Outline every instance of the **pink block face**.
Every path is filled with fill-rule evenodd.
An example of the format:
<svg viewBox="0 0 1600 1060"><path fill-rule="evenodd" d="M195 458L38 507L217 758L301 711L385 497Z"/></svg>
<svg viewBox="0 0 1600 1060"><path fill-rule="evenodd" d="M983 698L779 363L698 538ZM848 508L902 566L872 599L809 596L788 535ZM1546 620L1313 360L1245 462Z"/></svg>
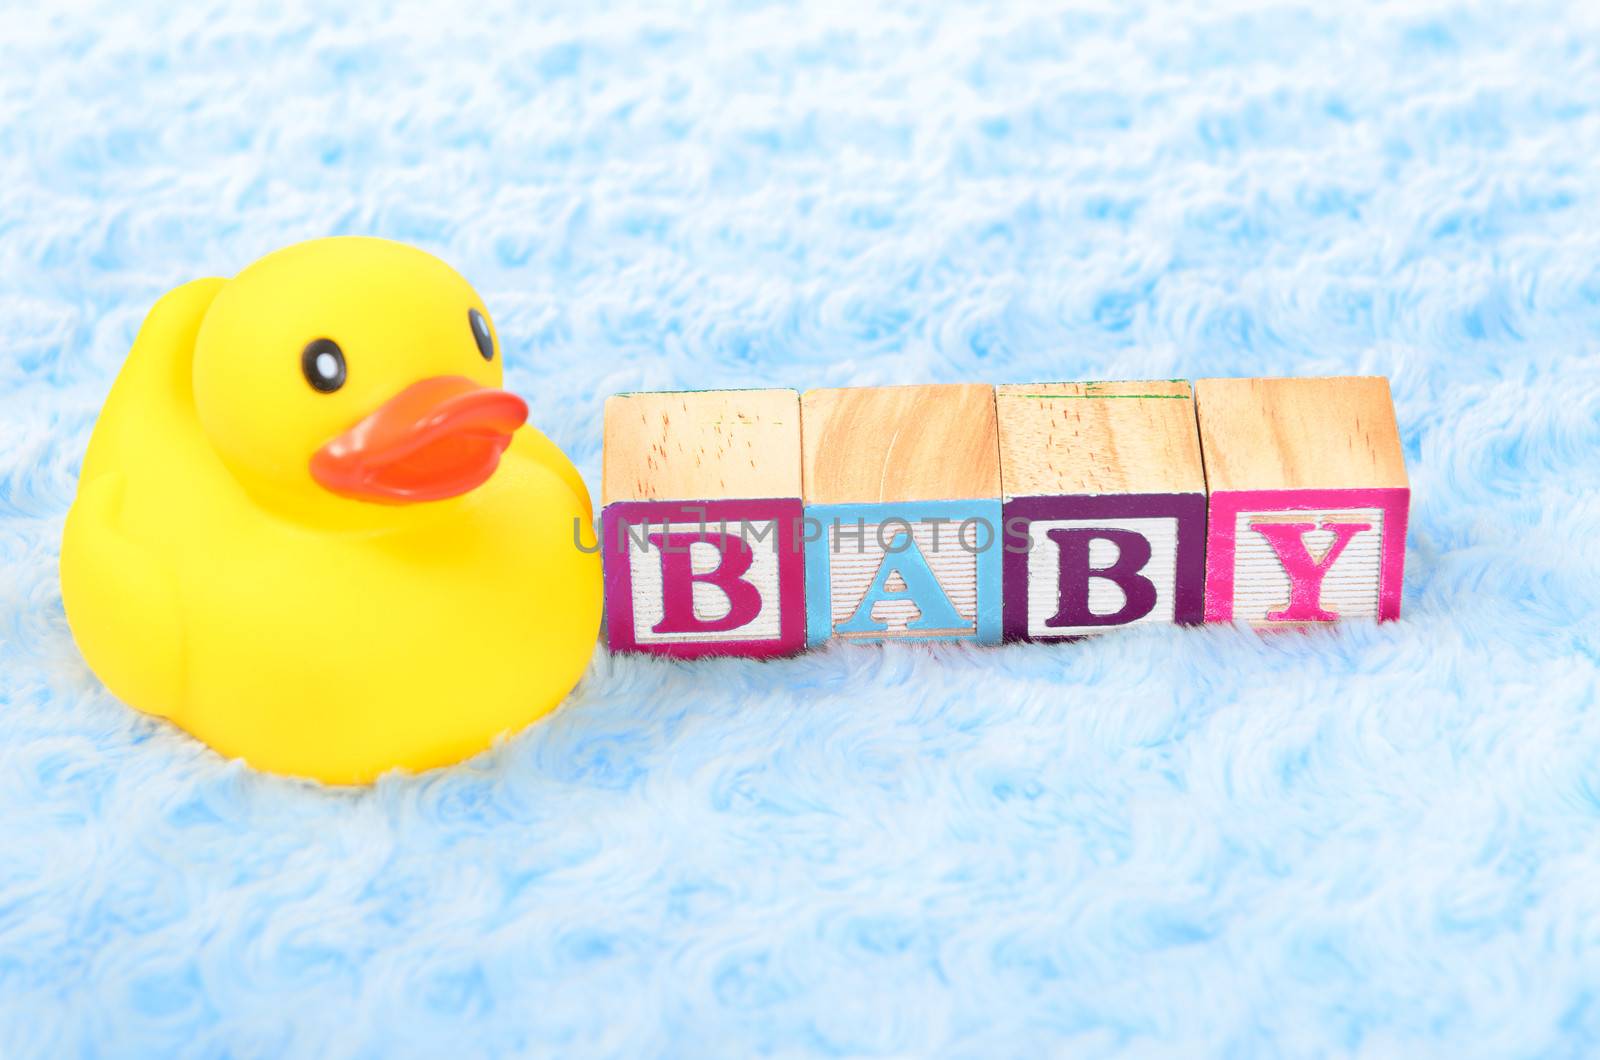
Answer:
<svg viewBox="0 0 1600 1060"><path fill-rule="evenodd" d="M604 566L608 641L613 651L636 651L680 657L711 655L773 656L801 650L805 638L802 507L798 498L691 502L625 502L609 505L602 514L600 542Z"/></svg>
<svg viewBox="0 0 1600 1060"><path fill-rule="evenodd" d="M1400 611L1409 498L1409 489L1221 491L1210 494L1206 590L1206 621L1228 622L1240 620L1259 625L1329 622L1347 618L1398 619Z"/></svg>

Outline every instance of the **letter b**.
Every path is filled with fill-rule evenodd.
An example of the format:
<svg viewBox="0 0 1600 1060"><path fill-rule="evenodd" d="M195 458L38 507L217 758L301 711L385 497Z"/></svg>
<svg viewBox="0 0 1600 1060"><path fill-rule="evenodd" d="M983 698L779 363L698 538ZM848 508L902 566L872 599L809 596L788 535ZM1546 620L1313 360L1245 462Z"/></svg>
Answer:
<svg viewBox="0 0 1600 1060"><path fill-rule="evenodd" d="M1145 536L1133 530L1106 528L1059 528L1046 530L1046 535L1057 545L1059 552L1059 586L1058 611L1044 623L1052 627L1110 626L1131 623L1148 615L1157 603L1157 590L1151 580L1140 573L1151 559L1152 548ZM1096 614L1089 609L1090 580L1100 578L1116 583L1124 596L1124 604L1118 611L1107 614ZM1092 567L1090 553L1091 544L1096 539L1110 542L1118 548L1117 559L1107 567Z"/></svg>
<svg viewBox="0 0 1600 1060"><path fill-rule="evenodd" d="M754 555L749 545L736 535L694 532L650 534L660 557L662 585L662 618L651 630L655 633L716 633L729 631L748 624L760 614L762 603L759 588L743 576L752 566ZM729 613L718 619L702 619L694 611L694 585L698 582L713 586L728 599ZM716 547L721 556L718 565L710 571L699 573L693 571L691 546L702 543Z"/></svg>

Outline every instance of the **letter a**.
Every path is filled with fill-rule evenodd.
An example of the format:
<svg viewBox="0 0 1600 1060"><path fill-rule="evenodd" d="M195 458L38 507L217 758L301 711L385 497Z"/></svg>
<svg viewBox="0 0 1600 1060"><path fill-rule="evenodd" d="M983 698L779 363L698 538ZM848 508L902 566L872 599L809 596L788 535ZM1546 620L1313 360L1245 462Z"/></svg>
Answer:
<svg viewBox="0 0 1600 1060"><path fill-rule="evenodd" d="M1157 590L1153 583L1140 572L1150 560L1152 551L1148 538L1136 531L1110 528L1060 528L1047 530L1046 534L1059 548L1059 586L1058 611L1044 624L1054 627L1110 626L1130 623L1148 615L1157 603ZM1088 608L1089 583L1092 578L1102 578L1117 584L1125 598L1122 608L1110 614L1095 614ZM1108 567L1098 568L1090 566L1090 546L1094 539L1108 540L1118 548L1117 560Z"/></svg>
<svg viewBox="0 0 1600 1060"><path fill-rule="evenodd" d="M755 556L750 547L736 535L695 532L651 534L650 541L657 546L661 564L663 617L651 630L656 633L695 633L704 634L726 632L747 624L758 616L761 610L761 596L756 585L742 577L751 567ZM695 582L704 582L721 591L729 601L729 612L721 618L706 620L696 615L693 602ZM692 566L691 546L699 543L710 544L718 548L722 559L712 571L695 573Z"/></svg>
<svg viewBox="0 0 1600 1060"><path fill-rule="evenodd" d="M1335 539L1319 561L1313 561L1303 535L1317 528L1313 523L1292 523L1262 522L1250 526L1268 540L1290 581L1290 602L1284 610L1266 613L1265 619L1276 622L1335 621L1339 615L1320 607L1320 593L1326 574L1355 535L1372 528L1370 524L1347 522L1324 523L1321 528L1333 532Z"/></svg>
<svg viewBox="0 0 1600 1060"><path fill-rule="evenodd" d="M836 627L838 632L851 633L883 632L888 625L871 617L873 608L879 601L909 599L920 611L919 617L906 625L908 631L957 629L969 625L956 610L928 565L920 549L908 533L901 531L891 543L872 582L852 616ZM888 578L898 572L906 588L890 590L887 586Z"/></svg>

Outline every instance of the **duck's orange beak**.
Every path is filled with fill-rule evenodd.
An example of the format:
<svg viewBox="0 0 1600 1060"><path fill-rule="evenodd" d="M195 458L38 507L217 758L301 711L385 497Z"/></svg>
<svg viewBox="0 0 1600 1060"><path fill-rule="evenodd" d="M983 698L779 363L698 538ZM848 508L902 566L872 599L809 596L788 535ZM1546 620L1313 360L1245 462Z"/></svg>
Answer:
<svg viewBox="0 0 1600 1060"><path fill-rule="evenodd" d="M398 504L445 499L468 492L489 479L517 429L525 423L529 411L524 401L508 391L483 387L459 375L428 378L412 384L319 449L310 460L310 474L322 486L339 495L372 502Z"/></svg>

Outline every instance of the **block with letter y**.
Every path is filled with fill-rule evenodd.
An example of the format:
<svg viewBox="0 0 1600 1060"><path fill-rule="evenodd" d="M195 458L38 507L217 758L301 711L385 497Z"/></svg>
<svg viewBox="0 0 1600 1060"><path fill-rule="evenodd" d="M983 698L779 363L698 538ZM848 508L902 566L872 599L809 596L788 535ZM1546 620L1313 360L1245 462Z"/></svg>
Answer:
<svg viewBox="0 0 1600 1060"><path fill-rule="evenodd" d="M1301 625L1350 618L1399 618L1410 490L1387 379L1379 377L1283 379L1207 379L1196 382L1196 404L1210 494L1206 599L1207 621L1244 621L1256 626Z"/></svg>
<svg viewBox="0 0 1600 1060"><path fill-rule="evenodd" d="M832 638L869 640L948 639L993 643L1000 639L1000 486L993 388L987 385L959 384L810 390L802 396L803 494L806 505L807 640L814 645Z"/></svg>
<svg viewBox="0 0 1600 1060"><path fill-rule="evenodd" d="M804 548L800 491L800 411L797 391L777 389L623 394L608 399L605 408L603 495L600 541L604 564L608 642L612 649L688 657L711 655L771 656L804 648Z"/></svg>
<svg viewBox="0 0 1600 1060"><path fill-rule="evenodd" d="M998 386L996 398L1001 456L1005 524L1004 623L1007 640L1051 640L1072 638L1139 623L1200 623L1203 615L1206 492L1190 384L1181 380L1021 384Z"/></svg>

